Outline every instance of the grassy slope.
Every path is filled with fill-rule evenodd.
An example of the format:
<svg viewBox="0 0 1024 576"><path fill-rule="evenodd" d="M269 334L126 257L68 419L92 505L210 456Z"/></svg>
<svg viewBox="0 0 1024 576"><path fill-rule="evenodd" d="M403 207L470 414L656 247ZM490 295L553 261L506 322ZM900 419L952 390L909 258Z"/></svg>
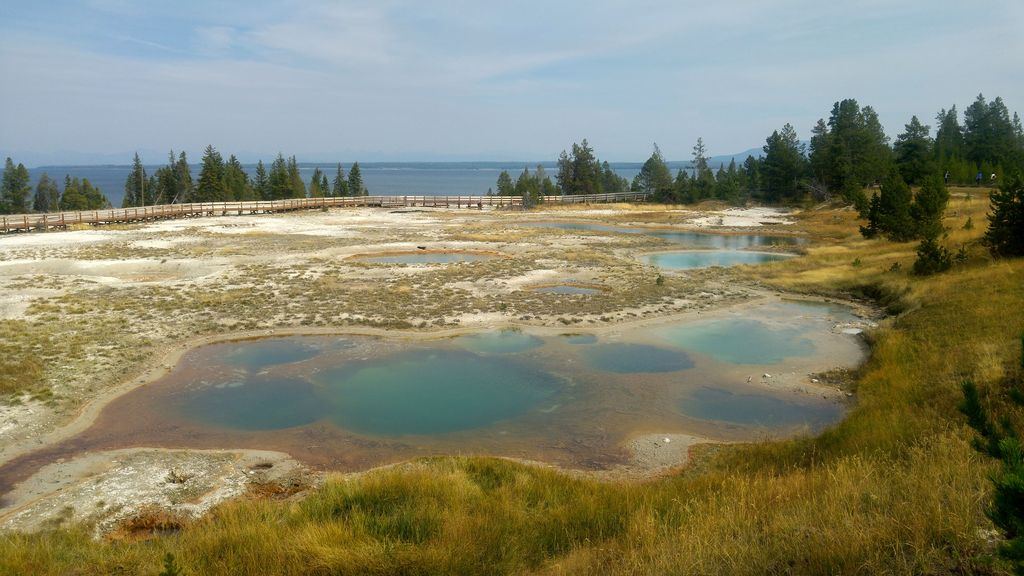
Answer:
<svg viewBox="0 0 1024 576"><path fill-rule="evenodd" d="M174 535L142 541L93 542L85 531L66 529L39 535L0 536L0 572L41 574L158 573L163 553L171 550L190 573L262 574L267 573L660 573L918 573L1003 572L977 528L991 528L984 515L990 463L970 449L968 432L956 410L961 378L972 377L983 386L996 381L1015 359L1024 317L1024 260L991 262L978 245L969 245L970 262L960 269L925 280L909 277L914 245L860 240L850 212L809 212L803 225L830 240L803 258L759 268L755 273L767 284L786 289L829 294L868 292L904 311L872 336L872 357L857 377L857 406L844 422L817 438L721 449L684 474L640 484L606 484L497 460L445 458L370 474L356 481L334 480L300 503L253 500L230 503ZM952 245L974 241L982 234L988 202L953 200L946 221ZM968 214L977 227L972 231L960 230ZM902 271L889 271L895 261Z"/></svg>

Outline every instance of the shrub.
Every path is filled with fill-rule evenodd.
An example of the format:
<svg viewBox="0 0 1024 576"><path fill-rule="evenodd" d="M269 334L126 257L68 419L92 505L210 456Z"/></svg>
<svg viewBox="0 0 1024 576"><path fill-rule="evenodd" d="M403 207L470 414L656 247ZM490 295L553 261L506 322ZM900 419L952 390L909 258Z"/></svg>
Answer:
<svg viewBox="0 0 1024 576"><path fill-rule="evenodd" d="M935 237L931 236L923 240L918 247L917 252L917 258L914 263L913 268L914 274L924 276L943 272L951 268L953 259L949 251L938 243Z"/></svg>

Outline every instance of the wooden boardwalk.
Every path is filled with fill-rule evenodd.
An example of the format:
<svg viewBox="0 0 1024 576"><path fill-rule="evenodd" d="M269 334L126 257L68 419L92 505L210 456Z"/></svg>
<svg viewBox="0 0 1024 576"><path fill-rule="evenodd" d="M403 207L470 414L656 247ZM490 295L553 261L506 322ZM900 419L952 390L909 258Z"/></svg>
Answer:
<svg viewBox="0 0 1024 576"><path fill-rule="evenodd" d="M263 201L174 204L115 209L52 213L7 215L0 217L0 233L39 231L50 229L63 229L76 225L99 225L133 223L165 219L195 217L271 213L339 207L453 207L458 208L513 207L522 205L522 197L486 196L374 196L309 198ZM544 196L544 204L633 202L641 202L647 200L647 193L630 193L561 196Z"/></svg>

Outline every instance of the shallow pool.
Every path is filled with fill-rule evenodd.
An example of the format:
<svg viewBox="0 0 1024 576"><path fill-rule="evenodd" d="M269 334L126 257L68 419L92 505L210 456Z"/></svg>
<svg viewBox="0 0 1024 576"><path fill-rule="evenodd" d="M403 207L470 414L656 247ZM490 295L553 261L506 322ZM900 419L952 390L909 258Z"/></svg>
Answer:
<svg viewBox="0 0 1024 576"><path fill-rule="evenodd" d="M675 231L625 227L593 223L571 222L542 222L522 225L529 227L571 230L606 232L629 234L642 234L659 237L668 241L688 246L736 250L750 248L774 246L792 246L804 243L804 239L792 236L753 234L720 234L690 231Z"/></svg>
<svg viewBox="0 0 1024 576"><path fill-rule="evenodd" d="M547 286L535 288L534 292L540 293L566 295L592 295L600 293L599 289L573 285L559 285L555 286Z"/></svg>
<svg viewBox="0 0 1024 576"><path fill-rule="evenodd" d="M773 253L743 251L701 250L699 251L684 251L666 252L648 255L642 258L645 262L667 270L682 270L718 266L731 266L743 264L760 264L777 261L791 257L793 255Z"/></svg>

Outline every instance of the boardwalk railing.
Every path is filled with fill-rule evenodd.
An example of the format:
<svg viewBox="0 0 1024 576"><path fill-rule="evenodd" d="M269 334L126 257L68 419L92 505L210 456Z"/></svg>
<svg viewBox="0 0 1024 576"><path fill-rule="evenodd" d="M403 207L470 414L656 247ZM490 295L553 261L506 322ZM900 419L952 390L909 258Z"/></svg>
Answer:
<svg viewBox="0 0 1024 576"><path fill-rule="evenodd" d="M8 215L0 217L0 233L66 228L75 225L96 225L139 222L163 219L208 216L217 216L281 212L338 207L410 207L414 206L470 208L522 206L522 198L517 196L395 196L336 197L291 199L268 201L246 201L158 205L141 207L53 213ZM630 193L565 196L544 196L544 202L550 204L628 202L641 202L647 199L646 193Z"/></svg>

